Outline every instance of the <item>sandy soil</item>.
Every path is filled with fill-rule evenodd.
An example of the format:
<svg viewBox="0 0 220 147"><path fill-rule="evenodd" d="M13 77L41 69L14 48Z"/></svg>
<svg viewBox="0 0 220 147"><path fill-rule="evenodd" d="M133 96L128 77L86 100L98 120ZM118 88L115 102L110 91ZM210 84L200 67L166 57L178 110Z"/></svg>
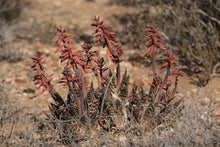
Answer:
<svg viewBox="0 0 220 147"><path fill-rule="evenodd" d="M48 111L48 103L53 101L52 100L46 91L43 95L40 95L40 90L36 90L35 86L32 81L33 74L30 68L31 62L30 58L36 53L36 51L41 53L43 57L45 57L47 61L47 69L48 73L53 73L54 75L53 83L58 92L60 92L63 97L65 97L66 90L62 88L62 86L56 83L58 80L63 69L63 64L59 63L58 58L59 54L54 54L55 47L51 45L45 45L39 42L29 42L21 39L20 41L13 44L14 49L22 48L25 56L23 60L15 63L11 63L4 61L0 62L1 72L0 81L4 87L8 88L9 92L9 96L22 105L36 106ZM64 27L69 25L77 24L81 30L90 34L94 31L90 26L92 18L97 15L106 19L106 24L110 23L108 20L114 15L120 15L135 11L134 9L122 6L110 5L108 0L96 0L92 1L80 0L36 0L31 2L30 6L24 11L20 19L21 21L19 25L29 27L36 19L38 22L49 21L53 17L53 23L56 25L62 24ZM201 88L191 83L193 81L189 80L181 79L178 92L185 94L198 91L208 93L207 96L198 96L201 98L214 97L214 101L219 101L220 97L220 78L214 77L209 82L206 87ZM136 66L130 62L127 61L122 64L122 70L127 68L131 78L130 82L131 84L136 80L141 80L146 87L145 89L149 88L148 84L152 79L151 68L143 66L139 63L135 63ZM127 53L131 55L136 51L128 48ZM30 93L25 93L26 89L32 89L36 92ZM114 27L120 24L110 24ZM81 44L76 44L74 45L78 48ZM100 55L104 55L103 51L100 51ZM96 50L101 50L101 48L97 48Z"/></svg>

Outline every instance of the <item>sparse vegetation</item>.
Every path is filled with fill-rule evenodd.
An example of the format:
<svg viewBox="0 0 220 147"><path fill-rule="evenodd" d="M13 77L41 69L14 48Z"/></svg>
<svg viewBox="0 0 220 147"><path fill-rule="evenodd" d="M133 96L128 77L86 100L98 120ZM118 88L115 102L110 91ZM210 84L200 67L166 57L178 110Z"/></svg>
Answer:
<svg viewBox="0 0 220 147"><path fill-rule="evenodd" d="M2 0L0 6L0 62L0 146L156 146L220 146L220 103L219 99L220 91L218 84L219 67L218 50L219 46L218 25L219 2L215 0L204 0L200 1L190 0L171 1L167 0L162 1L158 0L153 1L147 0L113 0L109 1L95 0L80 0L75 3L68 1L39 1L19 0L14 3L10 0ZM1 5L14 8L19 6L18 16L8 17L2 12ZM94 17L89 27L88 15L93 14L103 14L102 18L108 18L104 21L99 17ZM208 64L209 66L203 77L201 73ZM28 8L23 10L23 6L31 2ZM201 86L207 84L206 87L199 87L194 84ZM111 27L105 23L112 23ZM55 24L62 24L56 28ZM31 58L33 63L30 69ZM34 89L36 83L38 90ZM189 73L186 77L184 73Z"/></svg>
<svg viewBox="0 0 220 147"><path fill-rule="evenodd" d="M220 138L220 127L216 123L211 113L212 109L211 107L202 109L198 107L198 101L194 100L190 103L186 100L192 98L192 95L188 95L183 103L184 108L181 112L181 117L176 117L179 115L173 115L173 119L175 119L176 123L169 123L169 121L164 122L152 131L148 132L147 134L141 129L143 125L130 128L127 127L125 132L119 129L114 131L114 135L106 131L92 131L88 134L81 132L85 135L78 135L73 133L75 128L71 127L67 129L65 123L71 126L75 126L75 119L68 120L64 121L55 119L49 115L46 117L39 117L36 112L44 113L37 108L34 108L35 113L30 113L30 108L24 107L16 107L17 104L10 101L7 95L7 89L1 86L0 93L0 99L1 105L0 110L1 126L0 130L1 136L1 146L63 146L63 143L67 143L72 146L99 146L103 145L110 146L139 146L137 145L146 146L215 146L219 146ZM61 142L61 138L67 140ZM197 98L198 94L194 94Z"/></svg>
<svg viewBox="0 0 220 147"><path fill-rule="evenodd" d="M20 14L24 7L27 3L27 1L25 0L15 0L17 1L9 0L1 0L0 3L0 18L7 21L7 22L14 21Z"/></svg>
<svg viewBox="0 0 220 147"><path fill-rule="evenodd" d="M19 49L19 51L16 51L12 50L10 45L14 40L15 42L15 33L16 29L18 29L16 22L17 22L17 19L26 5L28 5L27 1L23 0L19 0L15 1L11 0L1 0L0 3L0 61L5 60L11 62L16 62L21 60L22 58L22 53Z"/></svg>
<svg viewBox="0 0 220 147"><path fill-rule="evenodd" d="M150 2L146 0L142 1L137 0L125 1L120 1L114 0L118 4L124 4L131 3L133 4L128 6L135 6L139 10L137 13L129 14L125 16L115 16L123 24L125 28L124 33L119 33L125 38L124 43L128 42L132 42L132 47L141 49L144 47L141 43L143 40L142 36L140 35L144 28L143 29L142 25L151 23L156 24L161 28L161 32L160 32L165 39L165 46L172 48L175 54L178 55L181 63L186 66L185 71L193 79L195 84L199 86L205 86L208 82L213 76L219 76L219 63L220 59L219 50L219 33L220 23L219 19L220 13L219 8L220 4L218 1L210 0L204 0L198 1L190 0L160 1ZM157 9L154 15L149 15L152 5Z"/></svg>
<svg viewBox="0 0 220 147"><path fill-rule="evenodd" d="M85 43L79 52L73 51L76 49L73 45L73 41L69 40L70 34L61 26L57 28L57 39L55 43L58 47L55 52L61 51L60 58L62 62L66 62L63 72L63 78L61 78L60 83L64 83L64 87L68 87L68 92L66 100L61 97L59 93L55 90L52 84L52 75L46 74L44 63L47 63L44 59L37 56L33 57L33 63L32 67L35 72L34 82L39 85L38 88L43 87L42 93L48 90L55 103L51 103L49 106L52 116L47 116L56 122L52 123L55 129L59 128L59 136L62 143L66 144L79 143L90 140L89 135L104 133L110 133L114 136L121 135L126 137L133 134L138 139L142 136L147 136L155 130L159 126L167 123L169 127L174 125L176 120L181 117L181 111L184 107L182 101L184 97L175 97L176 93L179 77L189 78L179 71L180 67L175 65L179 62L173 60L174 57L171 52L164 48L160 42L162 36L158 32L159 28L155 26L147 26L145 38L149 39L145 43L148 49L141 55L152 59L153 81L149 92L147 93L143 90L143 86L138 89L134 84L130 93L128 85L129 77L126 71L121 78L120 62L125 60L120 58L124 54L123 47L114 41L115 33L107 30L112 26L104 24L100 17L94 17L92 26L96 27L94 34L96 35L97 39L94 44ZM91 50L96 44L103 43L103 48L106 48L106 60L110 59L115 65L115 71L113 74L110 68L105 65L106 63L103 58L94 59L95 52ZM164 56L160 59L166 62L159 69L166 69L166 74L163 78L158 75L155 63L157 56L157 49L164 49ZM94 88L92 82L88 88L88 80L86 74L89 70L93 72L98 83L99 88ZM146 140L142 140L140 144L147 145ZM175 78L174 87L172 81ZM104 73L109 69L109 73ZM57 119L61 122L57 124Z"/></svg>

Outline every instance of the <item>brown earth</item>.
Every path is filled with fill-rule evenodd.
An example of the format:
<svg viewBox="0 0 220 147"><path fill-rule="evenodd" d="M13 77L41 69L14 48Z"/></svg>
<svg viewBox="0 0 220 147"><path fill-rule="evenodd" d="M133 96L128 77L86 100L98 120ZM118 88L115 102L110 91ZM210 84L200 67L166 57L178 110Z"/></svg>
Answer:
<svg viewBox="0 0 220 147"><path fill-rule="evenodd" d="M23 106L33 106L42 108L44 110L48 111L48 103L53 101L47 92L40 95L40 90L36 90L36 86L32 83L33 73L30 68L32 62L31 58L37 52L47 59L47 71L54 74L53 83L58 92L65 98L66 91L61 85L57 83L63 69L63 66L58 59L59 55L54 53L56 47L51 45L44 45L38 41L30 42L24 39L21 39L11 44L12 48L16 50L21 48L24 53L23 60L13 63L5 61L0 62L0 80L2 85L8 89L9 93L9 97ZM30 6L26 8L20 17L20 21L18 25L30 29L35 21L42 22L53 20L53 24L57 25L61 24L65 27L71 28L71 24L73 28L76 23L79 27L79 30L83 30L84 33L91 35L94 29L90 26L92 18L97 15L106 20L106 24L110 23L114 27L120 27L120 24L112 23L109 21L113 15L122 15L128 13L135 12L132 8L114 5L110 5L108 0L68 0L36 0L31 2ZM179 87L178 91L184 95L192 95L192 98L198 99L203 103L214 103L220 103L220 77L213 77L206 86L201 88L191 83L193 81L189 80L181 79L179 83ZM144 83L147 91L149 87L148 82L152 81L152 75L151 68L145 66L138 62L132 63L127 61L122 64L122 72L126 67L131 78L130 82L131 84L138 80ZM135 53L141 54L142 51L133 50L126 47L126 57L131 56ZM102 57L106 55L102 48L98 47L96 49ZM20 36L32 36L31 32L28 34L20 34ZM82 43L81 42L74 45L79 48ZM217 112L220 116L220 110L216 109ZM26 92L29 88L33 91ZM219 107L219 104L214 106Z"/></svg>

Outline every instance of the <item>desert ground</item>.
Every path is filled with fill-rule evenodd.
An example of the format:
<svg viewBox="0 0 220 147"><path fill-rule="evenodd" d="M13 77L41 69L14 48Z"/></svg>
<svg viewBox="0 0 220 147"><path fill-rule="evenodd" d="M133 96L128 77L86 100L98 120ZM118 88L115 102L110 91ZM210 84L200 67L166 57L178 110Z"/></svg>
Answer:
<svg viewBox="0 0 220 147"><path fill-rule="evenodd" d="M16 23L16 36L13 36L13 30L7 35L13 38L11 41L9 46L2 50L12 50L7 54L11 54L13 59L7 59L0 61L0 84L6 92L8 97L12 102L12 106L16 106L17 109L24 108L20 111L25 111L27 117L40 119L44 119L45 115L43 112L50 113L48 106L50 102L54 103L48 92L45 92L40 95L41 89L37 89L35 84L32 82L34 74L31 68L32 62L31 57L37 54L46 59L46 70L49 74L54 73L52 82L56 90L60 93L62 97L66 97L67 90L62 85L58 83L64 64L59 62L59 54L55 53L56 47L53 43L56 39L55 36L56 26L62 25L65 28L70 32L75 42L74 45L77 49L84 43L85 39L91 39L94 29L91 25L93 16L99 16L103 19L105 19L105 23L118 28L123 27L116 21L114 22L114 16L124 15L138 11L134 8L119 5L109 4L109 0L36 0L34 1L25 1L29 5L24 8ZM196 102L201 109L212 108L212 114L215 118L217 123L220 125L220 76L213 76L205 87L200 87L194 84L192 80L180 79L178 89L178 93L188 98L188 101ZM126 68L130 76L129 84L131 85L137 82L143 84L145 90L149 90L150 87L148 83L152 81L152 70L150 66L145 66L140 60L134 61L128 61L123 62L121 65L123 72ZM141 55L145 49L139 49L131 48L125 44L125 58ZM105 56L105 50L100 46L93 48L98 52L99 56ZM152 7L151 14L149 15L156 15L157 10ZM90 81L95 77L89 74ZM95 86L97 86L97 84L94 80ZM15 126L12 130L16 130Z"/></svg>

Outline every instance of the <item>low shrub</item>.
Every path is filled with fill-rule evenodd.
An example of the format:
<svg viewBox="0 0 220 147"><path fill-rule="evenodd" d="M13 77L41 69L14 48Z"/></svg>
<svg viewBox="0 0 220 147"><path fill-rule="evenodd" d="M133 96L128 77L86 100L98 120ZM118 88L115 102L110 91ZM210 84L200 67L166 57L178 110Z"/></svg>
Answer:
<svg viewBox="0 0 220 147"><path fill-rule="evenodd" d="M15 20L20 14L23 9L27 4L27 1L23 0L19 0L15 1L11 0L1 0L0 3L0 19L6 20L8 22Z"/></svg>
<svg viewBox="0 0 220 147"><path fill-rule="evenodd" d="M13 50L11 46L12 43L15 42L17 33L19 28L17 22L18 22L18 18L20 15L23 9L28 5L28 1L24 0L19 0L15 1L11 0L1 0L0 3L0 61L6 60L7 61L12 62L16 62L22 60L22 54L21 50L17 51Z"/></svg>
<svg viewBox="0 0 220 147"><path fill-rule="evenodd" d="M134 134L142 134L150 131L154 129L165 121L174 122L174 118L179 116L183 107L182 103L183 97L175 97L177 89L179 77L188 78L179 71L180 67L175 59L171 51L163 47L160 41L162 35L157 31L160 29L155 26L147 26L146 31L146 40L144 43L147 47L146 51L141 55L152 60L152 64L153 78L149 92L145 92L143 88L135 85L130 89L128 86L129 76L126 70L121 77L121 62L126 61L123 59L124 51L122 45L114 41L115 33L108 30L111 26L109 25L104 25L104 21L99 17L95 17L91 25L95 27L94 35L95 33L96 40L93 44L85 43L81 46L83 48L77 52L75 47L73 47L73 41L69 40L70 34L61 26L57 27L57 39L55 43L58 47L55 52L61 52L60 58L61 62L65 62L65 66L59 83L63 83L64 87L68 87L67 99L62 98L60 94L54 89L52 82L52 75L46 74L45 60L41 57L36 56L32 58L33 62L32 69L35 71L34 82L39 85L38 88L43 87L42 93L48 90L55 103L50 103L49 107L51 111L54 120L60 120L60 125L53 123L55 129L62 128L59 133L60 139L63 143L69 144L74 140L75 143L85 139L88 134L100 133L102 132L116 134L134 132L131 130L136 130ZM164 53L160 59L163 63L159 70L165 69L166 73L164 77L159 75L156 67L157 53L159 49ZM96 53L91 49L100 44L106 49L106 58L102 57L94 58ZM90 70L93 73L98 84L98 88L93 88L93 81L89 86L87 74ZM106 62L112 62L114 66L113 70L107 66Z"/></svg>
<svg viewBox="0 0 220 147"><path fill-rule="evenodd" d="M123 42L131 42L132 47L138 49L142 49L144 45L140 43L144 41L140 34L144 29L142 26L145 24L153 23L158 25L161 28L160 32L165 39L164 45L172 48L173 52L178 55L180 63L186 67L185 72L189 75L196 85L201 86L205 86L208 82L213 76L219 76L219 63L220 59L219 50L219 30L220 26L219 17L220 16L219 7L220 3L218 1L210 0L204 0L198 1L192 0L158 1L150 2L147 0L140 1L138 0L131 0L130 2L136 5L129 5L137 8L137 12L131 13L124 16L116 16L116 19L118 19L124 27L124 32L119 32L124 39ZM116 3L124 4L128 2L128 1L116 1Z"/></svg>

